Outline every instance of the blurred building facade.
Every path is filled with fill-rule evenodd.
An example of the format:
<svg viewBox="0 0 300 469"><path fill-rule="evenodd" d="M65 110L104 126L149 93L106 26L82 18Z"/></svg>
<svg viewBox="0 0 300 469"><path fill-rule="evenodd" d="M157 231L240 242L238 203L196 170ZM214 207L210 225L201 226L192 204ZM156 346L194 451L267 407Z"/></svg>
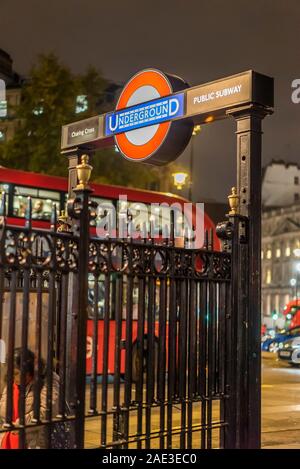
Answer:
<svg viewBox="0 0 300 469"><path fill-rule="evenodd" d="M263 169L262 188L262 202L263 208L288 206L296 202L300 201L300 169L296 163L287 163L281 160L273 160Z"/></svg>
<svg viewBox="0 0 300 469"><path fill-rule="evenodd" d="M15 108L19 105L22 98L22 86L27 82L26 78L21 76L13 70L13 61L10 55L0 48L0 79L4 80L6 87L6 97L5 101L0 102L0 141L7 141L13 138L15 131L20 124L20 120L16 119L15 112ZM111 110L123 85L108 81L107 86L102 96L97 105L102 112L105 111ZM76 103L74 103L75 110L78 114L87 110L87 97L82 95L77 97Z"/></svg>
<svg viewBox="0 0 300 469"><path fill-rule="evenodd" d="M1 49L0 50L0 79L4 80L6 87L6 93L5 100L0 101L0 142L8 140L12 138L16 129L20 123L15 117L14 108L20 103L21 95L21 89L23 82L23 78L13 70L13 62L9 54Z"/></svg>
<svg viewBox="0 0 300 469"><path fill-rule="evenodd" d="M281 326L283 321L282 313L286 304L295 297L300 297L300 273L297 269L300 264L300 257L295 256L294 250L300 247L300 169L296 163L286 163L282 161L273 161L263 170L262 195L263 212L262 217L262 307L263 322L270 327L275 325L271 315L275 314L279 316L278 325Z"/></svg>

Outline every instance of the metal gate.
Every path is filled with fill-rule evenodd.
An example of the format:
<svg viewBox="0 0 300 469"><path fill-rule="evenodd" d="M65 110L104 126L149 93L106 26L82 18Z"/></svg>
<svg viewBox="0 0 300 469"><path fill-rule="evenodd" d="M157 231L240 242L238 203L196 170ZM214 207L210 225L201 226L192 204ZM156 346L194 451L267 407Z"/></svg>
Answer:
<svg viewBox="0 0 300 469"><path fill-rule="evenodd" d="M7 226L5 219L5 197L2 202L0 250L0 336L8 354L5 366L7 399L2 402L1 433L14 430L19 436L19 447L36 447L169 448L213 448L234 447L235 419L234 383L235 379L235 323L232 319L231 285L232 281L231 252L232 241L228 241L234 235L235 217L219 227L220 237L227 238L227 247L222 253L214 250L212 233L206 233L204 248L199 250L175 247L172 225L169 239L156 241L150 237L141 241L128 238L124 240L91 238L87 227L94 216L96 207L89 199L90 191L86 188L78 188L74 199L67 204L72 227L62 218L58 224L54 207L49 231L32 228L30 201L27 210L25 227ZM14 351L19 346L21 350L21 374L19 420L15 422L13 380L15 366ZM31 385L27 382L27 348L34 352L34 367ZM92 323L88 351L91 362L90 374L86 371L87 321ZM60 433L65 433L67 442L60 446ZM100 335L98 314L100 303L102 314ZM29 414L28 392L32 396L33 404Z"/></svg>
<svg viewBox="0 0 300 469"><path fill-rule="evenodd" d="M227 221L219 225L218 233L226 247L223 252L215 252L208 233L202 250L175 247L172 222L168 239L158 243L150 237L140 242L129 237L125 240L91 238L89 227L97 206L91 200L88 185L91 169L84 154L91 152L98 141L110 140L103 132L104 115L91 118L91 135L85 136L86 120L81 121L83 138L78 140L77 123L62 127L62 151L69 161L69 197L66 217L60 217L59 224L54 207L49 231L32 228L31 202L29 200L25 226L7 226L6 221L6 201L2 199L0 229L0 348L1 367L0 438L8 438L20 447L82 448L86 447L119 448L260 448L261 389L260 352L261 149L262 119L273 111L273 79L250 71L229 78L235 80L243 75L246 81L238 84L243 96L227 103L221 100L219 109L192 111L193 125L232 115L236 124L237 160L237 188L231 195L231 210ZM208 86L223 86L219 79ZM67 137L74 131L75 140ZM101 305L102 319L97 317ZM90 361L87 369L87 353Z"/></svg>

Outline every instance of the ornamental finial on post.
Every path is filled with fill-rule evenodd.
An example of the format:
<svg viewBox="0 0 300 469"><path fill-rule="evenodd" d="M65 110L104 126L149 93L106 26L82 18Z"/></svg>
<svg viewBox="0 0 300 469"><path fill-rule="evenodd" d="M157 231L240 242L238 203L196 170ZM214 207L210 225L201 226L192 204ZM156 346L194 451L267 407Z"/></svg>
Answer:
<svg viewBox="0 0 300 469"><path fill-rule="evenodd" d="M236 215L238 214L239 202L239 197L237 193L237 188L232 186L231 193L228 197L229 204L231 211L230 209L229 215Z"/></svg>
<svg viewBox="0 0 300 469"><path fill-rule="evenodd" d="M65 211L66 210L62 210L58 218L58 221L59 225L57 229L58 232L66 232L70 231L70 225L68 222L68 217Z"/></svg>
<svg viewBox="0 0 300 469"><path fill-rule="evenodd" d="M88 185L93 167L92 166L88 164L89 159L88 155L85 154L81 156L81 163L76 166L77 173L77 177L79 181L75 189L78 190L84 190L89 189L89 185Z"/></svg>

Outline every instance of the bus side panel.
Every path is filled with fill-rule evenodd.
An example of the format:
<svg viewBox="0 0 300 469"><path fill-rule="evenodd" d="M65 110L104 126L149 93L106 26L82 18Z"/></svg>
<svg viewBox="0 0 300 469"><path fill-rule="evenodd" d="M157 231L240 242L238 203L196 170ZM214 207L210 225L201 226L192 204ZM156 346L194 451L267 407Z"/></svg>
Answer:
<svg viewBox="0 0 300 469"><path fill-rule="evenodd" d="M114 320L110 320L109 340L108 349L108 374L114 374L115 350L115 338L116 324ZM93 332L94 328L93 324L93 320L89 319L87 322L87 338L86 361L86 374L92 374L92 362L93 336ZM103 374L103 354L104 332L104 320L98 320L98 336L97 359L97 374ZM121 351L121 374L125 373L125 348L120 344L122 346ZM137 322L135 319L132 324L132 341L134 342L137 337ZM124 319L122 322L122 333L121 338L126 347L126 323Z"/></svg>

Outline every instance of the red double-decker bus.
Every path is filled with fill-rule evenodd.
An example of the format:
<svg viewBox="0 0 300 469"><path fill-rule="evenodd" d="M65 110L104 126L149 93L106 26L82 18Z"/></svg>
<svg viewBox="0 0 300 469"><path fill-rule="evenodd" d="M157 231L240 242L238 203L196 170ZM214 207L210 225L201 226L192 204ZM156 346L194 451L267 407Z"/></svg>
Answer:
<svg viewBox="0 0 300 469"><path fill-rule="evenodd" d="M286 305L284 309L283 314L285 317L286 324L285 326L290 329L300 325L300 299L298 298L293 300L292 300L288 303Z"/></svg>
<svg viewBox="0 0 300 469"><path fill-rule="evenodd" d="M32 201L32 227L49 229L51 212L55 203L58 213L65 209L68 187L68 182L66 178L28 172L0 167L0 191L6 193L6 204L7 220L9 224L21 226L25 224L25 215L29 196ZM93 191L92 198L96 203L109 202L115 207L117 213L121 210L123 201L119 199L120 195L126 195L128 208L133 203L137 209L137 202L149 206L153 204L165 204L170 206L176 204L183 208L187 200L176 195L117 186L91 183ZM91 373L92 365L92 354L94 331L94 308L90 309L87 327L87 374ZM101 344L104 333L104 282L99 278L99 296L97 316L98 320L98 344ZM108 373L114 374L115 320L112 313L110 320L110 327L108 363ZM204 212L204 229L213 231L214 249L219 250L220 244L215 232L215 227L208 215ZM132 339L134 343L137 336L137 299L135 299L133 290L133 316ZM192 229L195 224L196 211L194 206L187 214L187 223ZM98 373L101 374L103 364L102 347L98 346ZM89 295L92 295L94 288L94 279L92 275L89 279ZM125 312L122 316L122 339L125 339ZM161 215L160 222L162 228L167 221ZM183 239L177 238L177 244L181 247ZM95 235L95 229L91 224L91 233ZM121 373L125 361L121 359ZM155 323L156 332L159 324ZM91 298L91 305L94 299Z"/></svg>

